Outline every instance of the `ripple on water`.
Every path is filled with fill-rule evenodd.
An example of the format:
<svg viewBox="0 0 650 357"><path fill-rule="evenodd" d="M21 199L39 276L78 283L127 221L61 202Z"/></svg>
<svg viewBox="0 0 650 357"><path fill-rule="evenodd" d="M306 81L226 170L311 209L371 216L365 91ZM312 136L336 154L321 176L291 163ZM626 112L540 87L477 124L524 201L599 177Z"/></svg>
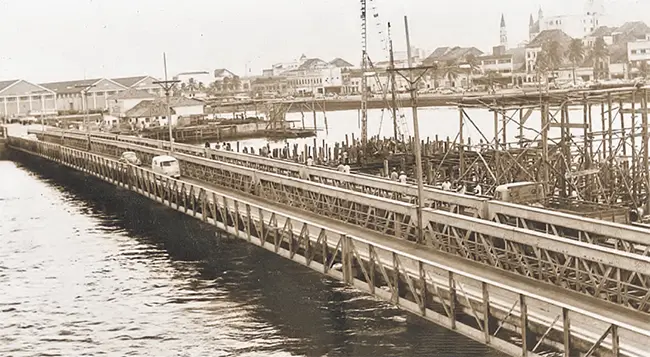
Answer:
<svg viewBox="0 0 650 357"><path fill-rule="evenodd" d="M102 184L66 171L37 174L8 162L0 162L4 185L0 185L0 211L11 213L0 225L0 356L69 356L73 355L112 356L236 356L244 357L343 356L495 356L494 352L435 326L407 323L405 315L393 307L264 251L239 242L215 239L214 234L193 220L158 208L122 190L107 190Z"/></svg>

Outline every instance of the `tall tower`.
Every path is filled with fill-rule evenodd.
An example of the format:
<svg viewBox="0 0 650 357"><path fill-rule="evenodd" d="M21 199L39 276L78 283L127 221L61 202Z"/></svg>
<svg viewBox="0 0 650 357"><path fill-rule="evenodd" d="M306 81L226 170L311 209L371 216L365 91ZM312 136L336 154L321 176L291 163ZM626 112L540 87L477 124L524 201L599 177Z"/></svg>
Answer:
<svg viewBox="0 0 650 357"><path fill-rule="evenodd" d="M507 50L508 46L507 33L506 25L503 13L501 17L500 28L500 45L505 47Z"/></svg>
<svg viewBox="0 0 650 357"><path fill-rule="evenodd" d="M584 6L583 15L584 31L585 31L584 35L587 35L592 32L599 27L604 25L603 21L604 17L605 8L602 0L586 0Z"/></svg>

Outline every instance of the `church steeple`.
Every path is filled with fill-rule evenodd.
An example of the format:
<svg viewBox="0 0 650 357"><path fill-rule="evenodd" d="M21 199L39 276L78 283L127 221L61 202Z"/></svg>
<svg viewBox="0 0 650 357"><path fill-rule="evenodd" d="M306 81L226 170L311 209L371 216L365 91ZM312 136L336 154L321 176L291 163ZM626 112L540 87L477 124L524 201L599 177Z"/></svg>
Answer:
<svg viewBox="0 0 650 357"><path fill-rule="evenodd" d="M504 16L503 13L501 17L500 28L500 45L505 47L507 49L508 46L507 33L506 25Z"/></svg>

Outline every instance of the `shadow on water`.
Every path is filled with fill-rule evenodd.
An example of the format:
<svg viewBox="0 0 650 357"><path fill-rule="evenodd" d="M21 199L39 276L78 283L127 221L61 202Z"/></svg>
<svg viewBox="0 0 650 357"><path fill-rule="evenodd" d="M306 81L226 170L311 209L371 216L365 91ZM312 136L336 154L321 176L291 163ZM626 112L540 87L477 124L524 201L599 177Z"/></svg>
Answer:
<svg viewBox="0 0 650 357"><path fill-rule="evenodd" d="M47 161L30 157L20 157L20 164L37 175L39 179L47 181L84 202L89 211L100 216L103 230L122 230L141 243L165 250L173 261L187 263L175 269L192 269L198 273L200 282L190 284L195 289L218 288L226 290L229 300L247 307L251 316L274 325L284 338L282 350L294 354L312 356L502 356L498 352L450 331L406 314L388 304L346 287L340 283L262 249L222 234L215 236L215 228L183 214L154 203L141 196ZM183 304L185 297L169 302ZM187 279L187 275L177 274L175 279Z"/></svg>

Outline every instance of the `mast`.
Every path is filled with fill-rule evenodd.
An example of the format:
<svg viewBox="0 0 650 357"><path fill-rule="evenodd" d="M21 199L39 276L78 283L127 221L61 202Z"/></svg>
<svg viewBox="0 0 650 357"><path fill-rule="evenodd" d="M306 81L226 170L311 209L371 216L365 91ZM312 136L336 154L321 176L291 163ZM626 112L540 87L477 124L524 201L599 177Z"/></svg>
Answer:
<svg viewBox="0 0 650 357"><path fill-rule="evenodd" d="M393 48L391 34L390 30L391 28L390 21L388 24L389 57L390 63L390 68L394 71L390 71L391 93L391 101L393 121L394 137L396 141L399 141L398 134L397 112L396 89L396 77L394 69L395 69Z"/></svg>
<svg viewBox="0 0 650 357"><path fill-rule="evenodd" d="M361 69L362 73L361 82L362 91L361 106L361 143L364 148L366 147L368 139L367 116L367 103L368 99L367 86L368 88L366 75L368 64L367 57L367 21L366 17L367 11L367 4L366 0L361 0L361 26L362 48L362 58Z"/></svg>

